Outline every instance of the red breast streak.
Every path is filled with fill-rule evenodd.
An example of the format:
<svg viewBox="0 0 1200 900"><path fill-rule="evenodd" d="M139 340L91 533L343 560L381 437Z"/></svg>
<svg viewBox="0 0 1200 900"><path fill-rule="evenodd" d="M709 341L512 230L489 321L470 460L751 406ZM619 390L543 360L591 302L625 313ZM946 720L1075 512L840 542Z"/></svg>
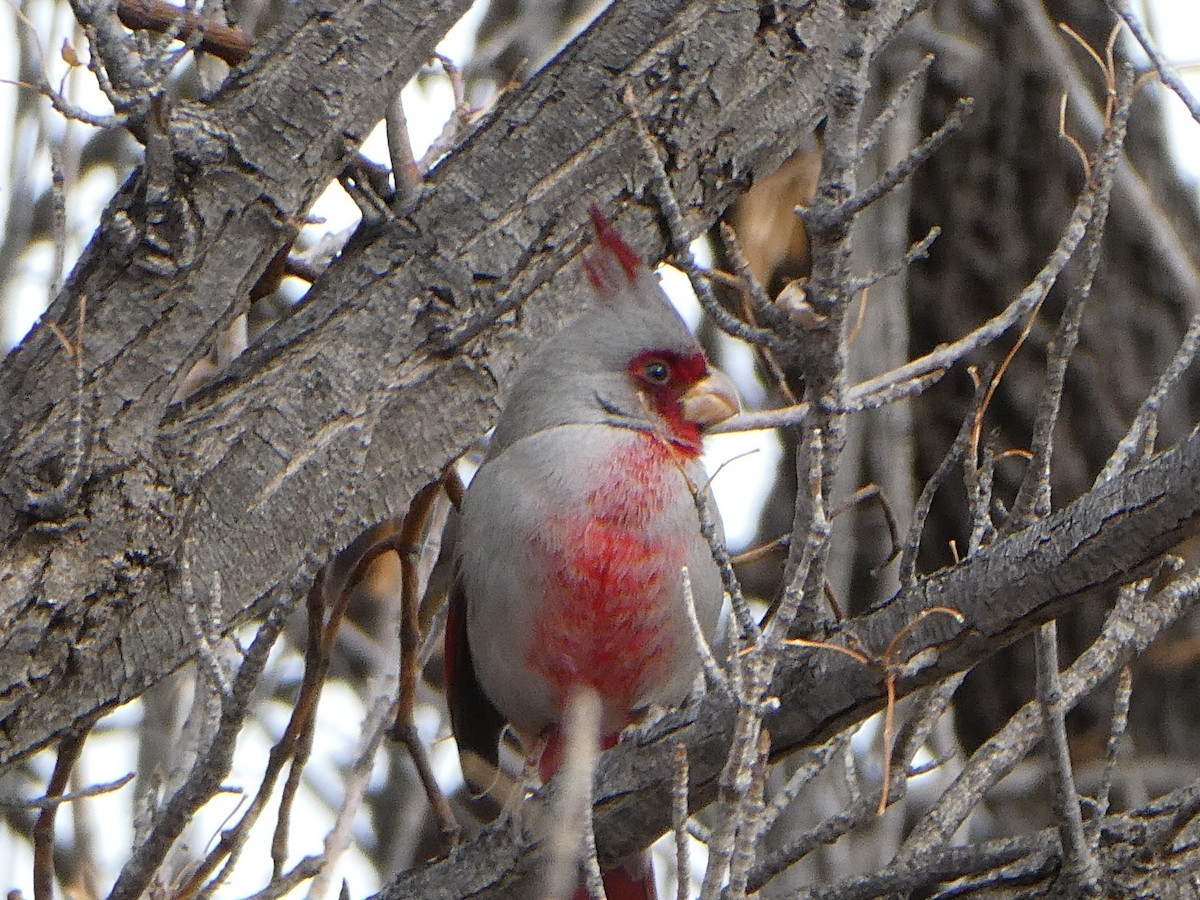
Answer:
<svg viewBox="0 0 1200 900"><path fill-rule="evenodd" d="M573 687L586 684L598 692L605 710L603 728L621 730L638 698L670 677L676 641L682 637L667 622L674 604L680 603L678 573L686 558L686 543L653 530L654 520L675 492L687 489L678 471L677 451L653 435L638 436L622 443L606 463L591 474L598 486L589 491L580 511L561 510L549 525L541 550L546 553L550 583L542 602L546 608L528 648L530 667L544 676L564 703Z"/></svg>

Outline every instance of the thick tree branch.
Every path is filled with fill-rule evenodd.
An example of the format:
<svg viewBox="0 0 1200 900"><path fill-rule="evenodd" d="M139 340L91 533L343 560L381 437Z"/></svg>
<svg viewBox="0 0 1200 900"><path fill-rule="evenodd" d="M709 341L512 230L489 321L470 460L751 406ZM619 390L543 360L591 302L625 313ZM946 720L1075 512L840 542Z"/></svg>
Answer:
<svg viewBox="0 0 1200 900"><path fill-rule="evenodd" d="M397 0L368 4L347 0L338 4L302 2L250 65L210 101L160 110L143 166L116 195L64 291L28 337L0 366L0 569L0 764L44 742L87 711L130 699L183 661L190 649L167 561L176 557L181 533L172 523L187 508L205 465L196 440L177 460L163 456L159 428L176 386L218 333L250 305L250 290L276 252L295 236L300 217L386 110L387 102L415 73L469 2ZM48 517L26 500L67 480L60 463L82 391L88 412L91 477L74 488L52 513L84 527L34 531L30 519ZM250 533L234 527L216 553L204 553L205 577L253 559L241 556L253 542ZM49 324L69 322L68 334L86 307L86 338L77 352L87 386L76 386L75 354L65 353ZM224 621L241 619L254 595L234 597ZM153 219L161 225L152 245L148 225Z"/></svg>

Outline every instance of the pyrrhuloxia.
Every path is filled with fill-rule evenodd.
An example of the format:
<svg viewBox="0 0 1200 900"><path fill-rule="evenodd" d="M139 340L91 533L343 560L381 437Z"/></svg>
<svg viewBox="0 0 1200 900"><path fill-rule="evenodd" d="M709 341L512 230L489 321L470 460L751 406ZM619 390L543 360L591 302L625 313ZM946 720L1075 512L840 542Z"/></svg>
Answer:
<svg viewBox="0 0 1200 900"><path fill-rule="evenodd" d="M507 721L528 749L554 743L572 689L588 685L600 697L602 742L609 747L640 708L681 703L692 687L700 665L685 607L681 568L687 566L700 625L711 639L722 607L722 583L700 528L691 489L707 482L700 459L702 430L738 411L737 395L728 377L713 369L652 275L604 217L592 207L597 244L585 257L585 267L599 302L541 347L523 367L502 411L487 456L464 497L446 640L447 695L465 775L478 785L497 764L500 733ZM653 896L653 879L647 868L632 875L619 869L605 876L609 898ZM558 766L547 757L540 768L545 777Z"/></svg>

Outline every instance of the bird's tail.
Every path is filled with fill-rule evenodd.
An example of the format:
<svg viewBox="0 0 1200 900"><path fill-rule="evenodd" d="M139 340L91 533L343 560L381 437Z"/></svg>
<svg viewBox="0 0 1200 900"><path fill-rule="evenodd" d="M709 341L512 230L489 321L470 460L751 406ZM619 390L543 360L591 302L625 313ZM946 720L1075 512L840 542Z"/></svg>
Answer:
<svg viewBox="0 0 1200 900"><path fill-rule="evenodd" d="M602 874L602 880L607 900L658 900L651 853L646 852L637 856L625 858ZM540 757L538 767L543 780L547 780L555 774L561 765L563 748L561 732L556 729L551 732ZM581 882L572 893L572 900L589 900L587 885ZM619 735L610 735L601 739L601 749L606 750L615 745Z"/></svg>
<svg viewBox="0 0 1200 900"><path fill-rule="evenodd" d="M607 900L658 900L651 856L648 852L632 860L627 859L602 874L602 880ZM575 889L572 900L589 900L589 894L585 884L581 884Z"/></svg>

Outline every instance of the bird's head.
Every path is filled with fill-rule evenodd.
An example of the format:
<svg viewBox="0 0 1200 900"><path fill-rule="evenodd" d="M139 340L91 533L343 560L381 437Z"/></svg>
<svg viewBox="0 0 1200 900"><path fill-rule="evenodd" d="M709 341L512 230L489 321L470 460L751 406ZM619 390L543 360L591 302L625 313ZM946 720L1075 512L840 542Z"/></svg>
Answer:
<svg viewBox="0 0 1200 900"><path fill-rule="evenodd" d="M668 300L655 277L596 207L590 209L597 240L584 256L584 267L597 298L593 306L535 352L523 367L499 421L493 443L493 454L523 436L561 424L601 423L657 432L688 456L699 455L703 430L734 415L739 409L737 393L729 377L710 366L704 352Z"/></svg>

